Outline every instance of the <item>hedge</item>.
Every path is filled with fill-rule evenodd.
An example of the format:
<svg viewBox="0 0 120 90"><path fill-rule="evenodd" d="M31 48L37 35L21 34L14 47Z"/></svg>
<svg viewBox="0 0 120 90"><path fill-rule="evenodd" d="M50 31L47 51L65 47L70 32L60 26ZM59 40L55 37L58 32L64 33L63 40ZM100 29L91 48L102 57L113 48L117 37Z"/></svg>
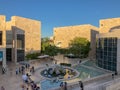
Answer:
<svg viewBox="0 0 120 90"><path fill-rule="evenodd" d="M71 64L65 63L60 63L60 65L71 67Z"/></svg>

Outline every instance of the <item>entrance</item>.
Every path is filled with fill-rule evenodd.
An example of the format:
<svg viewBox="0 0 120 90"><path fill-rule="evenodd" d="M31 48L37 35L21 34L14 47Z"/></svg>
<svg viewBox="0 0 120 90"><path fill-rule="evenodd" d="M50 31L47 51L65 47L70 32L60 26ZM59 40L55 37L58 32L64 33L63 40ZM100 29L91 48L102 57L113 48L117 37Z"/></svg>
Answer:
<svg viewBox="0 0 120 90"><path fill-rule="evenodd" d="M6 48L6 61L12 61L12 48Z"/></svg>

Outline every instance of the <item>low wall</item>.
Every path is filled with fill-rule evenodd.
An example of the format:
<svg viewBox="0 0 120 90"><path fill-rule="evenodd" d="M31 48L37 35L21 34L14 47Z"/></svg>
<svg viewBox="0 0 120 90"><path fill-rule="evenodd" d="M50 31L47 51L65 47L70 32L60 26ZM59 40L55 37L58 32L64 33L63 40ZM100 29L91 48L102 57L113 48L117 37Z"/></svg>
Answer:
<svg viewBox="0 0 120 90"><path fill-rule="evenodd" d="M84 85L87 85L91 83L107 78L112 78L112 73L106 74L105 75L97 76L98 77L90 78L90 79L86 79L86 80L82 81ZM72 90L74 88L78 87L78 88L81 87L79 86L79 82L78 81L76 81L72 83L68 83L67 88L68 90ZM61 87L58 87L58 88L53 88L52 90L61 90ZM109 89L106 89L106 90L109 90ZM110 90L113 90L113 89L110 89ZM114 90L115 90L115 89Z"/></svg>

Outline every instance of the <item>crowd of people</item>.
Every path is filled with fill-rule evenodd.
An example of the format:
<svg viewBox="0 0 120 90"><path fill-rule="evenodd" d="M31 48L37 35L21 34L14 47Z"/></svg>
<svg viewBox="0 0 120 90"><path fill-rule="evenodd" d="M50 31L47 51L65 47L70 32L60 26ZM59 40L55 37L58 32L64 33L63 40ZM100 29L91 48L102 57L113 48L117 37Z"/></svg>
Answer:
<svg viewBox="0 0 120 90"><path fill-rule="evenodd" d="M20 65L16 67L15 72L16 76L21 75L19 76L23 75L22 76L23 83L19 86L21 86L21 90L40 90L40 87L38 86L37 85L31 78L31 75L34 74L35 70L34 66L30 66L30 64L23 64L25 65ZM67 82L62 82L60 85L60 86L63 90L67 90ZM5 90L5 87L3 86L1 86L1 90ZM3 67L3 69L3 74L5 71Z"/></svg>
<svg viewBox="0 0 120 90"><path fill-rule="evenodd" d="M24 74L27 69L28 71L29 69L30 73L34 73L35 69L34 71L34 67L33 65L30 69L30 64L27 64L23 65L19 67L16 68L16 75L20 74Z"/></svg>
<svg viewBox="0 0 120 90"><path fill-rule="evenodd" d="M23 74L22 77L24 84L22 86L22 90L29 90L30 87L30 90L40 90L40 87L38 86L37 85L30 77L31 75L30 76L27 72L27 74Z"/></svg>
<svg viewBox="0 0 120 90"><path fill-rule="evenodd" d="M30 67L30 65L28 64L24 64L26 65L20 67L18 68L20 69L16 68L16 76L18 73L22 73L23 86L22 84L21 88L22 86L22 90L40 90L40 87L38 86L37 85L30 77L32 73L33 74L35 71L34 66ZM28 71L29 69L30 74L25 72L27 70Z"/></svg>
<svg viewBox="0 0 120 90"><path fill-rule="evenodd" d="M30 77L32 73L33 75L35 71L34 66L30 66L30 64L26 64L18 67L17 66L15 73L16 71L16 75L21 74L22 76L23 84L21 86L22 90L40 90L40 87L38 86L37 85ZM31 74L28 73L29 71L30 73Z"/></svg>
<svg viewBox="0 0 120 90"><path fill-rule="evenodd" d="M15 71L16 77L18 75L22 75L23 84L21 85L20 85L22 90L40 90L40 87L38 86L37 85L30 77L33 73L34 74L35 71L34 66L30 66L30 64L28 63L26 64L20 65L16 67ZM2 68L2 74L5 74L6 72L6 70L3 66ZM3 86L1 86L0 90L5 90L5 87ZM29 73L28 74L28 72L29 72Z"/></svg>

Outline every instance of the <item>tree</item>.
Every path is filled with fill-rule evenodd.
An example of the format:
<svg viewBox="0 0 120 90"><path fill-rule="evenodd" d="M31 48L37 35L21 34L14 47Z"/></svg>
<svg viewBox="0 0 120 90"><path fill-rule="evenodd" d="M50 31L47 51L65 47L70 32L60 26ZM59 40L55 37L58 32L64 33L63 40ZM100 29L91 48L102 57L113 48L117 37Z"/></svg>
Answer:
<svg viewBox="0 0 120 90"><path fill-rule="evenodd" d="M58 48L54 45L52 40L50 40L47 36L46 38L42 38L42 44L41 42L42 49L43 50L41 50L43 54L47 54L47 55L55 57L53 56L57 55L58 52Z"/></svg>
<svg viewBox="0 0 120 90"><path fill-rule="evenodd" d="M57 55L58 51L58 48L57 47L53 45L50 45L46 47L44 52L45 54L55 57L53 56Z"/></svg>
<svg viewBox="0 0 120 90"><path fill-rule="evenodd" d="M44 37L46 38L42 38L41 43L41 52L44 53L47 46L48 47L50 44L49 40L50 41L48 37Z"/></svg>
<svg viewBox="0 0 120 90"><path fill-rule="evenodd" d="M70 53L71 53L81 58L83 58L87 57L90 49L90 43L86 38L76 37L74 39L70 41L69 48Z"/></svg>

